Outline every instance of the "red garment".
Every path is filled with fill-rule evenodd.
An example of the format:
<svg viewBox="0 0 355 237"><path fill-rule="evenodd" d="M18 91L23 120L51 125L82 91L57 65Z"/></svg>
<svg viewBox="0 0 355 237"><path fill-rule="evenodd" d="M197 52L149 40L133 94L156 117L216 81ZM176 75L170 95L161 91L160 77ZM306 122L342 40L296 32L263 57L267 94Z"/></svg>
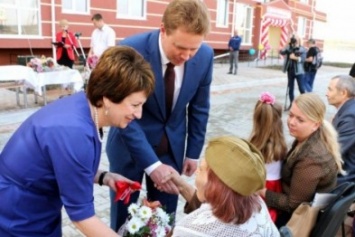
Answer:
<svg viewBox="0 0 355 237"><path fill-rule="evenodd" d="M68 31L67 36L65 39L65 44L67 44L73 46L69 48L59 47L58 45L56 52L56 59L59 60L62 56L63 49L66 49L69 58L74 61L75 59L75 57L73 47L77 47L77 41L73 33ZM58 32L56 35L56 42L62 42L62 38L63 32Z"/></svg>
<svg viewBox="0 0 355 237"><path fill-rule="evenodd" d="M266 181L266 186L267 190L269 190L275 192L281 193L282 191L281 180L272 180L270 181ZM278 212L277 209L272 208L268 208L270 216L274 223L276 221Z"/></svg>

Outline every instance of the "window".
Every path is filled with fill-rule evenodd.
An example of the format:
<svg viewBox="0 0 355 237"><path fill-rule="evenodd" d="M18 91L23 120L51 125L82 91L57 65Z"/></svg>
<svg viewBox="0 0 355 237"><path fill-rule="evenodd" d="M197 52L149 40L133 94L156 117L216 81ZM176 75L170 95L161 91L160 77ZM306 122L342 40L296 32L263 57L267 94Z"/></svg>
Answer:
<svg viewBox="0 0 355 237"><path fill-rule="evenodd" d="M306 36L306 28L307 24L306 23L307 19L303 17L298 17L298 19L297 32L300 37L303 38Z"/></svg>
<svg viewBox="0 0 355 237"><path fill-rule="evenodd" d="M238 3L236 4L235 27L238 31L238 34L242 36L243 39L242 44L251 44L252 38L252 31L253 23L252 25L253 15L253 10L251 6L244 4Z"/></svg>
<svg viewBox="0 0 355 237"><path fill-rule="evenodd" d="M228 0L217 0L217 14L216 25L220 27L228 27L228 17L229 9Z"/></svg>
<svg viewBox="0 0 355 237"><path fill-rule="evenodd" d="M20 0L0 0L0 35L5 36L7 35L12 37L15 36L38 36L41 34L40 25L40 15L39 11L40 7L39 0L28 0L24 1Z"/></svg>
<svg viewBox="0 0 355 237"><path fill-rule="evenodd" d="M117 18L130 19L145 19L146 17L146 0L117 0Z"/></svg>
<svg viewBox="0 0 355 237"><path fill-rule="evenodd" d="M62 11L65 13L74 13L85 14L89 14L89 0L62 0Z"/></svg>

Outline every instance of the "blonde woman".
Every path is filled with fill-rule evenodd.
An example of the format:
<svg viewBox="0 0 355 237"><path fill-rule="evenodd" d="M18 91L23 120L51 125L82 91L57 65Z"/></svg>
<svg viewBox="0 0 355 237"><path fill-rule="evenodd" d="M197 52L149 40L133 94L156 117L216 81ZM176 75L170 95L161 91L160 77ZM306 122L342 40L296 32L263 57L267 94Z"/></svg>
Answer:
<svg viewBox="0 0 355 237"><path fill-rule="evenodd" d="M267 205L280 211L276 224L279 227L285 225L291 216L292 212L303 202L311 202L316 192L326 192L335 187L338 173L343 173L341 156L339 146L337 139L336 132L330 123L324 119L326 108L324 103L318 95L311 93L299 95L293 102L288 116L287 123L290 133L295 139L291 148L287 155L282 168L281 173L282 193L279 193L264 189L258 193L265 198Z"/></svg>
<svg viewBox="0 0 355 237"><path fill-rule="evenodd" d="M61 27L61 31L56 34L56 40L55 44L56 48L57 62L59 65L63 65L72 68L75 60L74 49L77 45L77 41L73 33L68 30L69 26L69 22L65 19L61 19L59 23L60 27Z"/></svg>

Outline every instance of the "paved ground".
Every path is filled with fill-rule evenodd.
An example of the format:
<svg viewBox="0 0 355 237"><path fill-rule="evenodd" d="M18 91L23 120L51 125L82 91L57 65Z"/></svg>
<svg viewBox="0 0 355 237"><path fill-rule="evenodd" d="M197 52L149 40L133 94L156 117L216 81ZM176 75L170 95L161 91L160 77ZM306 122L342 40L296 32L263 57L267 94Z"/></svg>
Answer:
<svg viewBox="0 0 355 237"><path fill-rule="evenodd" d="M206 140L216 136L230 134L248 138L252 125L252 111L260 93L266 91L273 93L281 104L285 104L286 80L286 75L277 70L267 69L259 67L269 63L262 62L240 63L237 77L234 75L227 75L228 65L217 63L214 66L214 76L212 88L211 105L211 110ZM25 109L17 106L15 92L4 90L0 90L1 99L0 104L0 151L13 132L21 123L26 118L42 106L40 99L39 104L34 104L33 96L29 94L29 108ZM320 95L326 103L325 93L330 78L338 74L347 74L350 69L345 69L323 66L319 71L316 78L314 92ZM97 214L105 223L109 223L109 202L108 189L95 185L95 206ZM69 237L82 236L72 224L63 210L63 236ZM48 97L49 101L57 100L59 95L62 91L59 89L49 91ZM102 158L100 168L107 169L108 163L106 155L103 148ZM335 109L327 105L327 119L329 119L335 114ZM181 218L182 214L182 208L184 201L180 199L177 215L177 219ZM193 177L186 179L193 184ZM286 135L289 143L293 139ZM284 113L283 119L286 119L287 113ZM288 130L285 127L285 133L288 134ZM295 89L295 96L299 92ZM281 63L276 60L272 63Z"/></svg>

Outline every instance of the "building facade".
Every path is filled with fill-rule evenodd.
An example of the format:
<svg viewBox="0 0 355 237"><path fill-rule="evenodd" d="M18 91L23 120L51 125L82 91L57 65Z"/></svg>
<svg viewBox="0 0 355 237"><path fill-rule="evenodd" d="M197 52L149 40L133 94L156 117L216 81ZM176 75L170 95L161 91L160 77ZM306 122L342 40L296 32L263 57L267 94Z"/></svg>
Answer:
<svg viewBox="0 0 355 237"><path fill-rule="evenodd" d="M55 57L55 51L51 43L55 40L55 33L61 30L58 23L61 19L66 19L70 22L69 31L76 32L85 55L89 52L91 34L94 28L90 18L96 13L102 14L104 21L116 31L117 42L130 35L159 28L163 12L170 0L33 0L0 0L0 65L14 64L18 63L18 57L26 55L42 55ZM317 36L317 32L324 27L326 20L326 13L317 10L316 0L203 0L208 7L211 17L211 32L206 38L206 42L214 48L216 54L226 53L228 41L236 28L243 39L241 50L241 56L256 57L264 58L276 55L279 48L285 46L291 33L296 33L305 40L311 37L316 39L319 47L323 47L323 39ZM247 55L254 51L249 49L254 49L257 54ZM81 47L77 51L81 54Z"/></svg>

